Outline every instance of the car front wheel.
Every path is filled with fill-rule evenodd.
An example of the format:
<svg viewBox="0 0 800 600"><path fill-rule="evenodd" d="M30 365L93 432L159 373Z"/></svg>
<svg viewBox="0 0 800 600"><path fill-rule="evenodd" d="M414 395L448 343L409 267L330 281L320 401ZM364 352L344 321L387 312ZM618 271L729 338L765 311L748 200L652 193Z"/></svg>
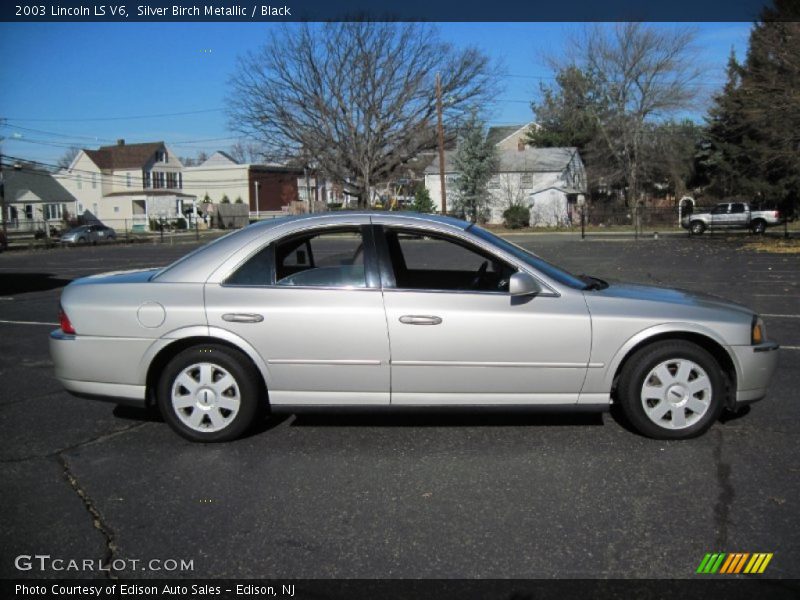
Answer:
<svg viewBox="0 0 800 600"><path fill-rule="evenodd" d="M201 442L219 442L232 440L241 436L253 422L263 403L263 395L255 368L247 357L236 351L223 346L212 344L188 348L175 356L168 364L161 377L157 392L157 399L162 416L176 432L189 440Z"/></svg>
<svg viewBox="0 0 800 600"><path fill-rule="evenodd" d="M632 426L643 435L657 439L683 439L695 437L704 433L718 419L723 407L724 382L720 368L714 357L702 348L690 342L677 340L658 342L640 350L628 361L621 375L618 388L618 400L625 416Z"/></svg>

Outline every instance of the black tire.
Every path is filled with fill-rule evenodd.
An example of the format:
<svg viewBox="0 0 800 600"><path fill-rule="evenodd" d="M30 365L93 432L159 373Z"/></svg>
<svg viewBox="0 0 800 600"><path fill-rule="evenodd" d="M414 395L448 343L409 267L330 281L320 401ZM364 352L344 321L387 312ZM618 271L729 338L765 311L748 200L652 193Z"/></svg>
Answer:
<svg viewBox="0 0 800 600"><path fill-rule="evenodd" d="M637 351L626 364L621 374L617 390L617 399L624 416L632 427L645 436L656 439L687 439L699 436L709 429L722 413L724 403L725 383L720 366L712 355L696 344L680 340L668 340L651 344ZM662 421L665 425L659 425L646 414L642 397L645 380L657 366L669 361L682 359L691 361L702 369L710 382L710 399L707 410L699 418L684 428L674 429L668 425L672 420L671 410L666 413L670 415L668 422L665 415ZM685 415L685 410L682 406L679 410ZM690 410L688 419L694 416Z"/></svg>
<svg viewBox="0 0 800 600"><path fill-rule="evenodd" d="M766 222L761 219L757 219L751 223L751 230L753 234L757 235L761 235L765 233L766 229Z"/></svg>
<svg viewBox="0 0 800 600"><path fill-rule="evenodd" d="M80 237L77 241L77 245L86 245L87 243L87 239L84 237Z"/></svg>
<svg viewBox="0 0 800 600"><path fill-rule="evenodd" d="M690 224L690 232L694 235L702 235L706 229L705 224L701 221L692 221Z"/></svg>
<svg viewBox="0 0 800 600"><path fill-rule="evenodd" d="M222 345L208 344L194 346L180 352L168 363L159 380L157 390L157 402L162 416L172 429L183 437L192 441L210 443L234 440L244 434L266 407L265 391L255 367L247 356L237 351ZM233 379L238 390L238 411L224 427L211 431L199 430L205 425L213 427L207 416L195 429L183 422L198 408L177 409L172 404L172 389L176 382L176 378L188 368L198 363L211 364L228 373ZM178 410L183 410L184 417L178 416Z"/></svg>

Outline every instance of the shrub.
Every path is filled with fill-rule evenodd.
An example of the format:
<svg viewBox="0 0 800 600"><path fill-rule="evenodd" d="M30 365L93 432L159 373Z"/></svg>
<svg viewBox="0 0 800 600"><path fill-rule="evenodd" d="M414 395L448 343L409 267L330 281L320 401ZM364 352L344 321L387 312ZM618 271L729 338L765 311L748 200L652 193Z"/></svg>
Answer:
<svg viewBox="0 0 800 600"><path fill-rule="evenodd" d="M503 212L503 216L506 227L510 229L517 229L530 226L530 209L524 206L519 205L515 205L510 207Z"/></svg>
<svg viewBox="0 0 800 600"><path fill-rule="evenodd" d="M230 200L227 195L223 195L223 196L221 200L221 204L230 204Z"/></svg>
<svg viewBox="0 0 800 600"><path fill-rule="evenodd" d="M240 196L236 198L235 203L238 204L243 204L243 201L241 197Z"/></svg>
<svg viewBox="0 0 800 600"><path fill-rule="evenodd" d="M423 184L417 187L415 194L415 199L411 206L411 210L422 213L429 213L434 212L435 207L430 197L430 195L427 189Z"/></svg>

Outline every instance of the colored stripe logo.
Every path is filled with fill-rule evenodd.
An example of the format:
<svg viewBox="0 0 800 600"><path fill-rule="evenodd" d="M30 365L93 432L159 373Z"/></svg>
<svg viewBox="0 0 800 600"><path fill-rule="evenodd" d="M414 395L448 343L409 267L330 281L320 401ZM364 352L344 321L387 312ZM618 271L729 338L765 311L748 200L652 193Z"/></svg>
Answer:
<svg viewBox="0 0 800 600"><path fill-rule="evenodd" d="M759 574L763 573L775 553L707 553L696 570L697 574Z"/></svg>

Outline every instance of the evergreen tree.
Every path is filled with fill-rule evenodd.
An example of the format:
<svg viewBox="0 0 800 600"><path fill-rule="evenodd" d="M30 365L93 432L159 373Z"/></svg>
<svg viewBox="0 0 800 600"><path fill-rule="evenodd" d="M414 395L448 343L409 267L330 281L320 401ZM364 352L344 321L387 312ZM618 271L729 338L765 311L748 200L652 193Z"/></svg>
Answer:
<svg viewBox="0 0 800 600"><path fill-rule="evenodd" d="M474 110L466 122L458 143L454 159L454 165L458 174L455 193L455 203L456 209L475 222L483 217L489 200L487 188L488 183L496 169L498 160L495 151L495 147L486 138L485 125Z"/></svg>
<svg viewBox="0 0 800 600"><path fill-rule="evenodd" d="M726 86L716 98L708 118L708 139L705 160L712 191L724 197L744 196L753 201L764 200L781 204L787 212L795 212L800 192L800 98L797 91L800 87L800 5L791 0L775 0L774 8L766 9L751 31L747 56L742 65L730 60Z"/></svg>

